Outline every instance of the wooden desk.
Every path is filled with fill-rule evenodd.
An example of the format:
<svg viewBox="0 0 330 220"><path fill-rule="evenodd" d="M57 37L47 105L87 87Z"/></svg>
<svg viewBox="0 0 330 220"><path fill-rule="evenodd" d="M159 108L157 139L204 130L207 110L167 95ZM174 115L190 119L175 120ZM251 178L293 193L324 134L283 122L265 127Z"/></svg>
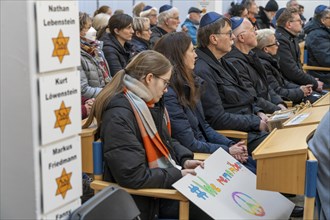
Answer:
<svg viewBox="0 0 330 220"><path fill-rule="evenodd" d="M319 123L325 114L329 111L330 107L330 106L318 106L320 107L316 107L308 108L304 109L299 112L292 118L287 121L282 125L285 127L294 127L307 125L314 124L319 124ZM305 118L297 124L290 124L291 122L299 120L299 118L305 117L303 116L308 116Z"/></svg>
<svg viewBox="0 0 330 220"><path fill-rule="evenodd" d="M82 133L80 134L81 138L81 144L82 150L81 148L82 156L82 171L86 173L91 174L93 173L93 148L94 136L96 132L96 127L92 127L94 128L90 128L82 129Z"/></svg>
<svg viewBox="0 0 330 220"><path fill-rule="evenodd" d="M311 105L314 107L321 106L325 106L325 105L329 106L330 104L330 92L327 93L327 94L323 96Z"/></svg>
<svg viewBox="0 0 330 220"><path fill-rule="evenodd" d="M318 125L317 124L310 125L295 127L291 127L273 130L265 140L253 151L252 155L255 160L257 160L257 187L258 189L274 191L286 193L297 194L303 195L305 187L306 163L308 151L307 141Z"/></svg>

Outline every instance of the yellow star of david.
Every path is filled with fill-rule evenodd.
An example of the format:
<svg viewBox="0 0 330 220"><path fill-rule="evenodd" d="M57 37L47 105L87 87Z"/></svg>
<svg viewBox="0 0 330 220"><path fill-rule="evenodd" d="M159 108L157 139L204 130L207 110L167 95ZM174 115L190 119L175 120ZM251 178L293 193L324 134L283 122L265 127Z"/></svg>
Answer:
<svg viewBox="0 0 330 220"><path fill-rule="evenodd" d="M71 108L72 107L66 107L64 101L62 101L60 108L60 109L53 111L55 112L56 120L55 127L53 128L60 128L62 133L64 132L66 125L71 124L71 121L69 115Z"/></svg>
<svg viewBox="0 0 330 220"><path fill-rule="evenodd" d="M56 192L56 196L60 194L61 194L63 199L65 199L66 194L68 190L72 189L72 184L71 186L70 180L72 175L72 171L71 173L66 173L65 167L64 169L63 167L62 173L60 177L56 178L56 182L58 187Z"/></svg>
<svg viewBox="0 0 330 220"><path fill-rule="evenodd" d="M52 57L56 57L57 56L60 62L61 63L62 63L63 57L70 54L68 49L67 47L69 39L69 37L65 37L64 38L63 33L61 29L57 37L58 38L52 38L53 44L54 44L54 48L53 52Z"/></svg>

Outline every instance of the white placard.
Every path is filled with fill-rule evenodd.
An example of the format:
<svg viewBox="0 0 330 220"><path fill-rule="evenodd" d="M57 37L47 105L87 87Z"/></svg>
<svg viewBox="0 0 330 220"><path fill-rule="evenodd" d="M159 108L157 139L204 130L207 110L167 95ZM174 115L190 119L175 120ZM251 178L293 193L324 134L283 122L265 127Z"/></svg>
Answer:
<svg viewBox="0 0 330 220"><path fill-rule="evenodd" d="M47 213L61 206L79 198L82 194L82 179L81 156L81 145L80 136L77 136L51 145L47 147L41 148L42 176L42 184L43 212Z"/></svg>
<svg viewBox="0 0 330 220"><path fill-rule="evenodd" d="M205 169L196 168L197 176L187 175L172 185L190 200L203 210L214 219L288 219L295 205L279 193L275 192L265 191L256 189L256 176L221 148L220 148L210 156L205 162Z"/></svg>
<svg viewBox="0 0 330 220"><path fill-rule="evenodd" d="M41 137L42 145L44 145L81 132L81 103L80 80L80 73L77 71L73 71L54 75L46 75L39 78L40 99L41 121Z"/></svg>
<svg viewBox="0 0 330 220"><path fill-rule="evenodd" d="M36 1L37 22L38 42L38 50L39 72L43 72L61 69L71 67L75 67L80 65L80 44L79 13L78 1Z"/></svg>
<svg viewBox="0 0 330 220"><path fill-rule="evenodd" d="M286 122L285 126L294 125L295 125L299 124L307 118L310 114L311 113L301 113L303 114L299 114L292 119L287 123Z"/></svg>
<svg viewBox="0 0 330 220"><path fill-rule="evenodd" d="M47 220L68 220L73 212L78 208L81 206L81 200L79 199L77 200L75 200L75 201L57 209L54 211L50 213L43 215L42 219Z"/></svg>

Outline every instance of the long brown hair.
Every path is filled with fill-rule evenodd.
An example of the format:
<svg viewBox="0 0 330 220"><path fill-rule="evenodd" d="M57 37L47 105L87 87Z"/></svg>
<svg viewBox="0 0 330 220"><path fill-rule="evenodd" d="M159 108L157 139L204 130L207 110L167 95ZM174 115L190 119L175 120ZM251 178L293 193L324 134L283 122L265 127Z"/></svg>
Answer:
<svg viewBox="0 0 330 220"><path fill-rule="evenodd" d="M172 70L172 66L169 60L165 56L155 51L147 50L141 52L132 59L126 67L126 68L120 71L113 77L112 81L105 86L97 96L93 106L90 114L86 122L83 126L83 128L87 128L93 121L94 117L96 118L98 129L101 127L103 113L109 103L114 96L122 92L123 92L124 86L123 79L126 73L127 74L136 79L140 80L144 78L148 73L152 73L156 76L161 76Z"/></svg>
<svg viewBox="0 0 330 220"><path fill-rule="evenodd" d="M170 60L173 66L173 74L171 78L171 86L177 94L179 101L181 105L195 107L200 97L199 90L196 86L192 70L188 70L185 65L184 60L184 56L192 42L190 36L183 32L173 32L165 35L158 41L153 49L161 53ZM188 97L185 95L184 88L186 83L190 89L190 93Z"/></svg>

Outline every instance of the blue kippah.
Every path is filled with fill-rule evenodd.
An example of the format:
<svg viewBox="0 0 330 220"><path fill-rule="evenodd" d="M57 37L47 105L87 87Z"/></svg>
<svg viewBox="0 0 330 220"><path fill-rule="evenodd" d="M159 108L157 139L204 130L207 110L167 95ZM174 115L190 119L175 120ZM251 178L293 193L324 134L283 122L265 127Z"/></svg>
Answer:
<svg viewBox="0 0 330 220"><path fill-rule="evenodd" d="M242 23L244 19L245 18L240 17L236 17L238 16L230 18L230 20L232 24L232 30L233 30L240 26Z"/></svg>
<svg viewBox="0 0 330 220"><path fill-rule="evenodd" d="M283 12L286 8L282 8L278 10L275 15L275 19L278 20L278 19Z"/></svg>
<svg viewBox="0 0 330 220"><path fill-rule="evenodd" d="M173 7L170 5L164 4L166 5L161 6L159 9L159 13L161 13L165 11L169 10Z"/></svg>
<svg viewBox="0 0 330 220"><path fill-rule="evenodd" d="M144 7L142 11L146 11L152 8L152 6L148 5Z"/></svg>
<svg viewBox="0 0 330 220"><path fill-rule="evenodd" d="M318 14L322 12L327 9L327 6L325 5L320 5L316 7L314 11L315 14Z"/></svg>
<svg viewBox="0 0 330 220"><path fill-rule="evenodd" d="M203 27L212 23L218 20L219 19L223 18L223 16L215 12L210 12L206 13L201 19L199 28L200 27Z"/></svg>

